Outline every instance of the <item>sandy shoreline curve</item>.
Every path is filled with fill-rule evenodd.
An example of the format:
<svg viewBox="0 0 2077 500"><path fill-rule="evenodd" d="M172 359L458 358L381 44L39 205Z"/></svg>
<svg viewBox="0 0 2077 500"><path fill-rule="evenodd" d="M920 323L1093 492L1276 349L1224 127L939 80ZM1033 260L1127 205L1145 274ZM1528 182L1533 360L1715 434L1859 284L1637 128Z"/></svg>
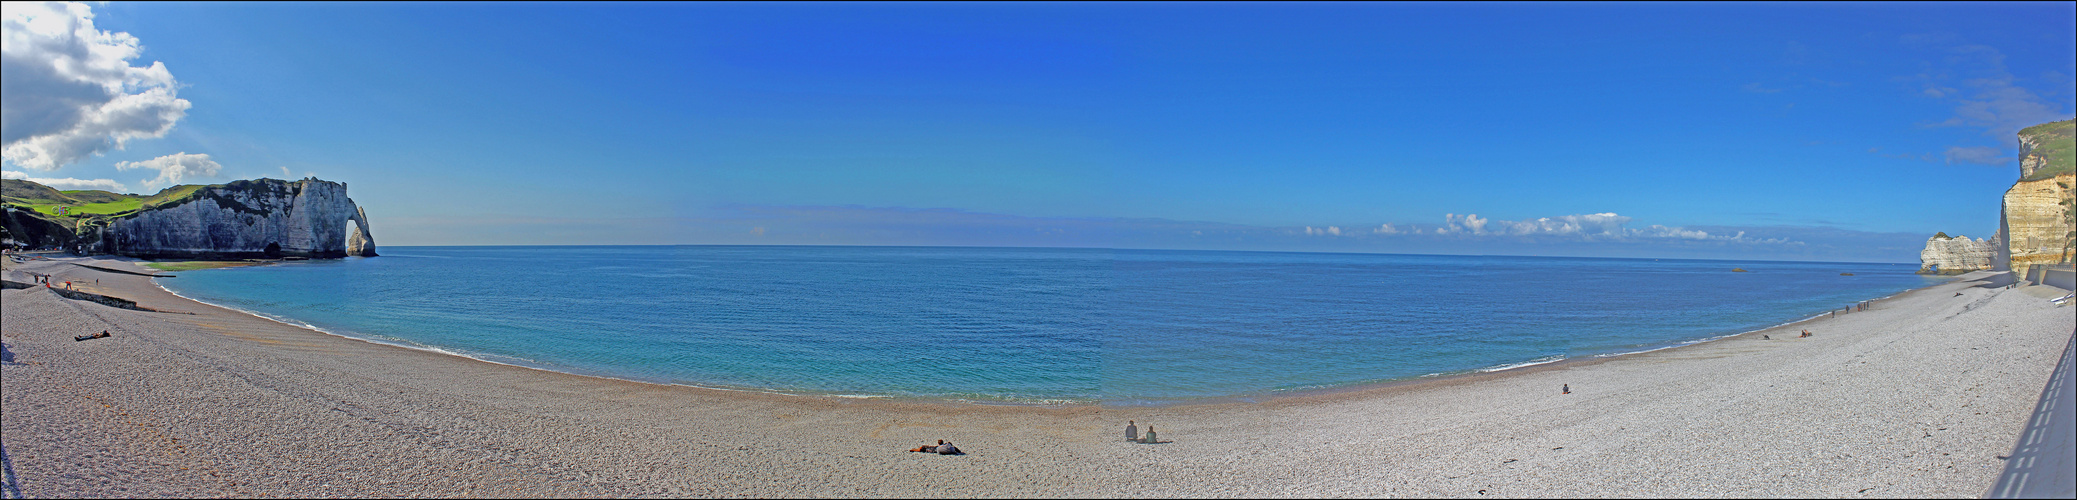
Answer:
<svg viewBox="0 0 2077 500"><path fill-rule="evenodd" d="M71 266L73 261L128 268L127 260L103 258L8 263L7 279L26 271L101 282L87 290L186 315L120 309L62 298L40 288L0 290L0 326L7 357L0 365L0 438L25 496L52 496L1191 496L1819 496L1823 497L1978 496L1990 487L2077 320L2034 290L1983 287L1966 279L1879 300L1869 311L1799 322L1704 343L1623 356L1573 359L1515 369L1237 402L1144 407L947 404L893 399L782 395L634 382L538 370L330 335L181 298L140 277ZM1126 420L1158 428L1167 444L1139 446L1121 440ZM970 452L957 458L901 451L940 438ZM81 342L71 337L103 330L114 336Z"/></svg>
<svg viewBox="0 0 2077 500"><path fill-rule="evenodd" d="M1639 350L1595 354L1576 358L1560 356L1472 369L1429 374L1408 378L1377 380L1299 389L1283 389L1269 392L1132 403L1079 400L1024 401L1020 400L974 400L939 397L913 397L892 395L827 393L724 386L634 379L605 374L530 365L515 361L510 362L434 346L421 345L405 340L380 338L336 332L297 320L210 302L183 295L154 280L150 283L160 291L183 300L275 322L283 325L356 341L452 356L482 362L555 373L620 381L705 390L799 397L828 397L873 400L901 401L916 404L1007 406L1104 406L1153 408L1169 406L1194 406L1239 403L1252 403L1290 397L1313 398L1442 381L1454 378L1520 370L1547 365L1577 363L1685 347L1782 329L1827 318L1822 314L1738 333L1726 334ZM205 262L181 262L197 269L267 265L271 262ZM1865 301L1871 304L1913 291L1906 291ZM90 269L129 273L96 265L76 264ZM161 265L143 266L156 271Z"/></svg>

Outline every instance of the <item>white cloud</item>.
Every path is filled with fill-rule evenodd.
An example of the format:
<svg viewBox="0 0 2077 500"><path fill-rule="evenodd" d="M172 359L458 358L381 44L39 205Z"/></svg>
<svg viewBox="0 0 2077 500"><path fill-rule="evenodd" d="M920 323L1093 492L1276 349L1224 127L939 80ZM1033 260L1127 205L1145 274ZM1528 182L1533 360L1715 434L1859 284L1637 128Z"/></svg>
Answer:
<svg viewBox="0 0 2077 500"><path fill-rule="evenodd" d="M1645 237L1704 240L1712 238L1710 234L1704 231L1657 225L1653 225L1636 233ZM1732 236L1731 239L1742 237L1743 232L1739 236Z"/></svg>
<svg viewBox="0 0 2077 500"><path fill-rule="evenodd" d="M72 178L37 178L29 177L25 172L5 171L0 171L0 179L26 180L61 190L82 190L95 189L116 192L127 192L128 188L124 185L111 179L95 179L87 180Z"/></svg>
<svg viewBox="0 0 2077 500"><path fill-rule="evenodd" d="M1372 232L1376 234L1397 234L1401 232L1399 229L1395 228L1392 224L1386 223L1377 228L1373 229Z"/></svg>
<svg viewBox="0 0 2077 500"><path fill-rule="evenodd" d="M293 180L293 176L287 166L280 166L281 171L283 175L282 179L287 180Z"/></svg>
<svg viewBox="0 0 2077 500"><path fill-rule="evenodd" d="M1760 82L1752 82L1754 83L1749 83L1742 87L1742 89L1748 92L1759 93L1777 93L1785 89L1777 88L1770 88L1764 87Z"/></svg>
<svg viewBox="0 0 2077 500"><path fill-rule="evenodd" d="M157 178L143 181L143 185L149 188L155 188L179 184L189 177L217 177L221 169L221 165L214 161L206 154L188 154L183 152L139 162L119 162L114 165L118 170L149 169L160 171Z"/></svg>
<svg viewBox="0 0 2077 500"><path fill-rule="evenodd" d="M78 3L40 2L9 3L0 24L0 82L6 90L0 101L0 158L29 169L49 171L113 149L122 149L129 139L162 137L184 116L191 103L176 97L177 83L162 62L154 62L147 67L131 66L128 61L141 55L140 40L126 33L96 30L90 6Z"/></svg>
<svg viewBox="0 0 2077 500"><path fill-rule="evenodd" d="M1497 227L1508 234L1523 235L1541 234L1562 235L1621 235L1624 229L1622 225L1628 222L1630 218L1611 213L1590 214L1540 218L1532 221L1511 222L1503 221Z"/></svg>
<svg viewBox="0 0 2077 500"><path fill-rule="evenodd" d="M1439 234L1465 233L1472 234L1484 234L1484 227L1490 219L1481 218L1474 214L1468 214L1461 217L1454 214L1446 214L1445 225L1435 231Z"/></svg>
<svg viewBox="0 0 2077 500"><path fill-rule="evenodd" d="M1948 148L1944 153L1947 164L1951 165L1959 162L1972 163L1995 166L2010 165L2014 158L2003 156L2000 149L1992 147L1961 147L1957 146Z"/></svg>
<svg viewBox="0 0 2077 500"><path fill-rule="evenodd" d="M2040 96L2033 91L2015 84L2017 78L2009 72L2004 55L1995 48L1982 45L1964 45L1949 49L1945 64L1932 73L1918 75L1927 89L1923 94L1929 97L1954 99L1957 103L1952 117L1938 124L1942 126L1967 126L1985 128L1985 135L2008 141L2023 127L2070 117L2061 110L2061 105ZM1938 85L1952 73L1970 76L1960 83L1968 92Z"/></svg>
<svg viewBox="0 0 2077 500"><path fill-rule="evenodd" d="M1304 230L1306 235L1337 236L1342 235L1342 231L1339 227L1331 226L1323 228L1315 228L1307 225Z"/></svg>
<svg viewBox="0 0 2077 500"><path fill-rule="evenodd" d="M1444 226L1436 229L1435 233L1471 236L1532 236L1561 237L1585 240L1613 240L1658 239L1736 241L1758 243L1787 243L1786 239L1753 240L1745 238L1743 232L1731 236L1713 235L1705 231L1655 225L1640 229L1625 227L1633 218L1612 213L1596 213L1558 216L1519 221L1493 220L1479 217L1474 214L1462 215L1446 214Z"/></svg>

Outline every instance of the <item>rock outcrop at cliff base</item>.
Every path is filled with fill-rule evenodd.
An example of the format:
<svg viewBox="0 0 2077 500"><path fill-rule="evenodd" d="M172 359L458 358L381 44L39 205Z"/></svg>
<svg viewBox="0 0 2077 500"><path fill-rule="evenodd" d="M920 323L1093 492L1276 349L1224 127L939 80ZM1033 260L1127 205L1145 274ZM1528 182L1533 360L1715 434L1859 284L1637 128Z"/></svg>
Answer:
<svg viewBox="0 0 2077 500"><path fill-rule="evenodd" d="M1973 240L1966 236L1949 237L1943 233L1930 237L1921 253L1921 266L1917 272L1921 274L1959 274L1973 271L1993 269L1997 255L1997 243L1994 239Z"/></svg>

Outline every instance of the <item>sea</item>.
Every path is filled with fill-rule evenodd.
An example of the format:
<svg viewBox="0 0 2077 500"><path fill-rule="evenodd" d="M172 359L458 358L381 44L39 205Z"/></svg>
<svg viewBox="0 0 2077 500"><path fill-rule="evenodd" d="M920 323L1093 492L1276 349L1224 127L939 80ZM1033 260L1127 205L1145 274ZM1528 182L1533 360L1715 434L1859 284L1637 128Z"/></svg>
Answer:
<svg viewBox="0 0 2077 500"><path fill-rule="evenodd" d="M379 256L182 272L156 282L181 296L340 336L546 370L664 384L837 397L945 400L992 404L1162 405L1215 400L1253 401L1279 395L1524 367L1570 359L1636 353L1703 342L1805 319L1947 279L1916 275L1912 264L1030 248L785 246L394 247Z"/></svg>

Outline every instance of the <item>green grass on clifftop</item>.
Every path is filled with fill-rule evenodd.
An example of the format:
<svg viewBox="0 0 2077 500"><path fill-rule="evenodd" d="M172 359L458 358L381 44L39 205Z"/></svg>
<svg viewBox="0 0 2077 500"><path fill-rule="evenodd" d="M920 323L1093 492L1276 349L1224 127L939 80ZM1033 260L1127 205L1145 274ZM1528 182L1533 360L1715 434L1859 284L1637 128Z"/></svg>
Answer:
<svg viewBox="0 0 2077 500"><path fill-rule="evenodd" d="M2077 120L2065 120L2032 126L2021 130L2018 135L2033 138L2037 145L2031 154L2046 157L2046 164L2021 181L2029 181L2045 179L2061 174L2077 172Z"/></svg>
<svg viewBox="0 0 2077 500"><path fill-rule="evenodd" d="M0 183L0 202L33 211L51 218L81 216L121 216L144 209L179 203L193 197L204 185L184 185L167 188L153 195L121 194L97 190L59 191L31 181L10 179Z"/></svg>

